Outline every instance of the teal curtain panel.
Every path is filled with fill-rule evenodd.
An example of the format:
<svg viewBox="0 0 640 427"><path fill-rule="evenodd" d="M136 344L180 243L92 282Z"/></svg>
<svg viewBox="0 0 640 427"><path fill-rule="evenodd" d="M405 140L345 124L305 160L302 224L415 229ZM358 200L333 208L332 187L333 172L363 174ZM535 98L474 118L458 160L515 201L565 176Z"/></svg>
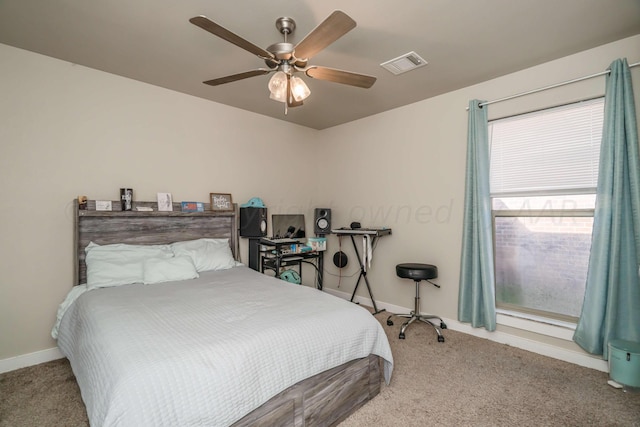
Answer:
<svg viewBox="0 0 640 427"><path fill-rule="evenodd" d="M618 59L611 64L610 73L606 79L604 120L591 251L583 307L574 336L574 341L589 353L600 355L608 361L608 342L614 339L619 339L640 342L640 194L640 160L638 152L638 129L630 69L626 59Z"/></svg>
<svg viewBox="0 0 640 427"><path fill-rule="evenodd" d="M487 108L479 105L481 101L473 100L469 102L468 125L468 139L466 168L464 214L458 309L458 321L469 323L474 327L483 327L491 332L496 329L495 287L489 178L489 167L490 163L489 150Z"/></svg>

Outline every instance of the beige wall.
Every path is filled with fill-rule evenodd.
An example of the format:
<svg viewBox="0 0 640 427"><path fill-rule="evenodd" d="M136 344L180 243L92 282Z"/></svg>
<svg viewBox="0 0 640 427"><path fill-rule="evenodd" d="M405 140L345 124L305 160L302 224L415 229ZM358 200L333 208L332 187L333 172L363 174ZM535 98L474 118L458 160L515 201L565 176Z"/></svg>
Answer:
<svg viewBox="0 0 640 427"><path fill-rule="evenodd" d="M171 192L175 201L189 200L208 201L209 192L231 192L235 201L242 203L254 196L260 196L275 209L289 210L312 205L317 189L315 180L306 180L303 185L289 179L291 170L264 167L274 152L288 152L302 159L309 158L316 131L98 71L6 46L0 46L0 236L0 360L56 346L49 335L57 307L72 284L72 200L78 195L110 200L119 198L119 187L132 186L136 200L155 200L157 192Z"/></svg>
<svg viewBox="0 0 640 427"><path fill-rule="evenodd" d="M395 264L402 262L424 262L438 265L440 290L427 286L422 288L422 311L437 313L449 319L457 319L457 307L464 195L468 101L473 99L492 100L604 71L615 58L627 57L630 64L640 61L640 35L588 51L401 108L323 131L316 149L331 161L324 164L320 202L333 207L334 227L344 226L355 220L365 225L389 226L394 234L380 239L369 276L376 300L405 307L413 307L414 288L412 283L395 276ZM488 112L491 119L604 94L605 77L598 77L587 81L500 103L490 105ZM521 333L529 338L580 351L573 342L554 340L543 336ZM325 287L337 290L337 269L328 261ZM640 66L633 68L636 102L640 113ZM340 291L351 292L356 279L343 279ZM343 247L352 260L351 242L343 238ZM339 240L333 235L329 242L333 254ZM343 276L358 270L353 264L343 270ZM369 297L363 284L358 290L358 296ZM510 334L521 332L505 327L498 328Z"/></svg>
<svg viewBox="0 0 640 427"><path fill-rule="evenodd" d="M576 55L395 110L319 132L13 48L0 45L0 228L0 360L56 346L49 334L58 305L72 283L72 229L71 200L81 193L97 199L115 199L121 186L133 186L137 200L154 200L156 192L172 192L175 200L206 200L210 191L231 192L235 201L243 202L254 196L263 197L271 212L303 212L311 215L313 206L332 207L334 228L358 220L365 225L384 225L393 228L393 235L380 240L369 275L376 300L390 305L411 307L414 287L395 277L394 266L400 262L429 262L439 266L441 289L423 288L423 309L456 320L466 145L467 115L465 109L470 99L494 99L604 70L615 58L626 57L632 62L640 62L640 35ZM493 117L604 93L604 78L597 79L490 107L489 114ZM290 170L264 170L264 163L283 150L289 150L310 173L316 173L312 180L290 180ZM342 278L338 289L338 271L327 257L326 287L346 293L351 293L356 278ZM349 241L344 240L343 249L351 255L351 263L342 274L357 273ZM328 255L338 249L338 238L330 236ZM535 334L526 334L527 340L551 341ZM640 66L633 71L635 82L640 81ZM568 346L573 344L553 341L551 345ZM366 296L364 285L357 294ZM520 332L503 327L509 334Z"/></svg>

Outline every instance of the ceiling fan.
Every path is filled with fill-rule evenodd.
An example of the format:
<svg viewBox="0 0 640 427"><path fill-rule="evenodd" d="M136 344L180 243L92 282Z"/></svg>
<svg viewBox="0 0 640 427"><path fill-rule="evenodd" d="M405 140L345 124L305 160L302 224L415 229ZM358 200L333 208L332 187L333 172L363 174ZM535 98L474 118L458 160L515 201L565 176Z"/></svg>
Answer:
<svg viewBox="0 0 640 427"><path fill-rule="evenodd" d="M281 17L276 20L276 28L285 37L283 42L273 44L263 49L235 34L204 16L198 16L188 20L193 24L257 56L264 61L268 68L261 68L210 80L202 83L214 86L275 72L269 82L270 98L285 103L285 115L288 107L296 107L302 105L305 98L311 93L303 80L294 74L302 73L312 78L364 88L369 88L376 82L376 77L325 67L307 64L312 57L351 30L356 27L356 22L342 11L336 10L295 45L287 42L287 36L293 33L296 27L295 21L289 17Z"/></svg>

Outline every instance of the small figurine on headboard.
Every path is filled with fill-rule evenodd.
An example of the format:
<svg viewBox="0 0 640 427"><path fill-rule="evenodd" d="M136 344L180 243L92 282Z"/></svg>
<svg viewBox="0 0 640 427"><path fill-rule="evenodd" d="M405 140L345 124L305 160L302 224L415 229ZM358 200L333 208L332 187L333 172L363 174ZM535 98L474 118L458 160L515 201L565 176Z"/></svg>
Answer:
<svg viewBox="0 0 640 427"><path fill-rule="evenodd" d="M78 196L78 208L81 210L86 210L88 205L88 201L87 196Z"/></svg>

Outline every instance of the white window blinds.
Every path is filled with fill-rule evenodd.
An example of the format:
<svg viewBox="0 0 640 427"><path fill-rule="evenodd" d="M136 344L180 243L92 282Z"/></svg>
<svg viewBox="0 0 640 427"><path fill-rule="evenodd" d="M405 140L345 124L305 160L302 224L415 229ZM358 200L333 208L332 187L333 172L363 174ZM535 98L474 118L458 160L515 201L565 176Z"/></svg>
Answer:
<svg viewBox="0 0 640 427"><path fill-rule="evenodd" d="M493 121L489 123L490 158L490 184L492 196L503 196L533 194L567 194L596 193L598 168L604 109L604 98L590 100Z"/></svg>

